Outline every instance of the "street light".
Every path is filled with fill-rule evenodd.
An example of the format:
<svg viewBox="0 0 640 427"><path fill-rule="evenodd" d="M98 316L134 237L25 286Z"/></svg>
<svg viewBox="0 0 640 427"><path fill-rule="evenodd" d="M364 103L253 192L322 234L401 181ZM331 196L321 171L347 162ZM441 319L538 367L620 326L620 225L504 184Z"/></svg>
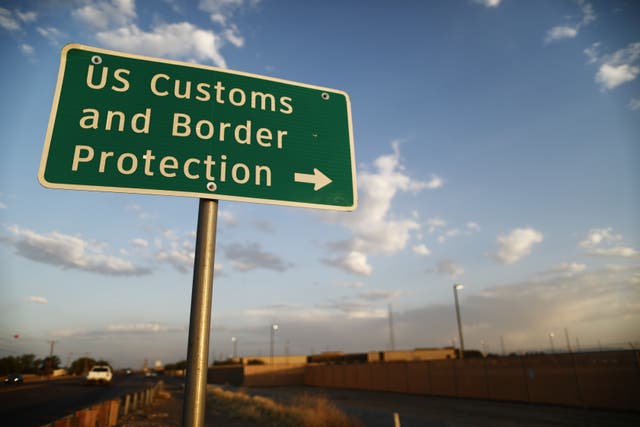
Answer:
<svg viewBox="0 0 640 427"><path fill-rule="evenodd" d="M233 357L234 359L237 358L237 339L234 335L232 338L231 336L231 340L233 344Z"/></svg>
<svg viewBox="0 0 640 427"><path fill-rule="evenodd" d="M274 347L275 331L277 331L279 327L278 324L272 324L270 330L271 333L270 338L270 362L273 366L274 351Z"/></svg>
<svg viewBox="0 0 640 427"><path fill-rule="evenodd" d="M554 354L555 352L553 340L554 334L553 332L550 332L548 335L550 343L551 349L551 353Z"/></svg>
<svg viewBox="0 0 640 427"><path fill-rule="evenodd" d="M460 349L459 358L464 358L464 345L460 313L458 297L457 291L465 287L461 284L454 284L453 287L454 296L458 328L460 344Z"/></svg>

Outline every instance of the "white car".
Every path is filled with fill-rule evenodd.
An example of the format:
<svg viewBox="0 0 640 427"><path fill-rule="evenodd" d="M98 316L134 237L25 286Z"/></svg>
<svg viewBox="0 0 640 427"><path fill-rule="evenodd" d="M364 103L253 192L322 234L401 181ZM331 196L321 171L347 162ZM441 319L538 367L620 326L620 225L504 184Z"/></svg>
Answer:
<svg viewBox="0 0 640 427"><path fill-rule="evenodd" d="M111 369L108 365L96 365L91 368L86 377L86 384L96 383L105 384L110 384L113 376Z"/></svg>

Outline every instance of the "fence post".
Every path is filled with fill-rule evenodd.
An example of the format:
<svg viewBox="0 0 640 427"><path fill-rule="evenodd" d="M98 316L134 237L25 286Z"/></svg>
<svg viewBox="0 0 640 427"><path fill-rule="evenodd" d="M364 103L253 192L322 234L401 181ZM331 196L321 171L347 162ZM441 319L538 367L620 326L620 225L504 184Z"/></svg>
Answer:
<svg viewBox="0 0 640 427"><path fill-rule="evenodd" d="M118 421L118 417L120 405L120 399L114 399L109 402L109 406L108 417L107 427L112 427L116 425Z"/></svg>
<svg viewBox="0 0 640 427"><path fill-rule="evenodd" d="M124 405L123 414L125 416L128 414L131 401L131 395L129 394L128 393L125 397L125 401Z"/></svg>
<svg viewBox="0 0 640 427"><path fill-rule="evenodd" d="M110 402L108 400L97 405L98 419L98 427L108 427L109 423Z"/></svg>

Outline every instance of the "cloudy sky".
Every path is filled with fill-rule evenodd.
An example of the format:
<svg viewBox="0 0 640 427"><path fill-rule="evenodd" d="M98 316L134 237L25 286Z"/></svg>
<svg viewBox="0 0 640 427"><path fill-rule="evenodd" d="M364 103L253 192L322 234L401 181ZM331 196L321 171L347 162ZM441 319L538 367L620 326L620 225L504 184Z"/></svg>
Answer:
<svg viewBox="0 0 640 427"><path fill-rule="evenodd" d="M224 357L232 352L231 336L237 337L240 355L268 355L270 325L277 322L276 352L364 351L390 348L388 313L392 307L396 348L451 346L457 335L452 285L461 282L460 300L466 347L501 352L501 340L507 351L549 349L549 332L563 349L565 327L574 346L627 345L640 342L640 28L640 8L635 1L548 0L367 1L204 0L199 2L123 0L0 1L0 36L3 60L0 69L0 142L0 356L26 353L48 354L50 340L63 361L89 353L121 366L141 367L144 360L170 362L185 358L198 202L193 198L44 189L36 180L63 45L75 43L220 67L343 90L351 96L359 204L353 213L220 201L215 272L211 356Z"/></svg>

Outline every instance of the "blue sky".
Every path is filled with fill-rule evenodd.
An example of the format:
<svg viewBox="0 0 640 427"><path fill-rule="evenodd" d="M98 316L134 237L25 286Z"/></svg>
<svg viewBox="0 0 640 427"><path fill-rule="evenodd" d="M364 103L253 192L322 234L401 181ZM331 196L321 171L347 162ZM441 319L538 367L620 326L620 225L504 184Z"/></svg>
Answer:
<svg viewBox="0 0 640 427"><path fill-rule="evenodd" d="M393 309L396 348L450 346L457 335L451 285L464 283L460 298L466 347L501 351L501 336L507 351L548 349L550 332L563 348L565 327L573 346L638 345L640 317L640 146L640 9L634 1L523 1L507 0L325 2L220 0L190 1L0 1L0 34L3 60L0 69L0 123L3 153L0 162L0 356L31 352L46 356L52 339L63 361L89 353L120 366L141 366L144 359L168 362L185 358L198 200L189 198L44 189L36 182L63 45L73 43L221 67L343 90L351 96L359 197L358 210L349 213L235 202L220 202L214 288L211 358L231 354L234 335L241 355L269 354L269 325L278 322L276 352L363 351L389 348L388 307Z"/></svg>

